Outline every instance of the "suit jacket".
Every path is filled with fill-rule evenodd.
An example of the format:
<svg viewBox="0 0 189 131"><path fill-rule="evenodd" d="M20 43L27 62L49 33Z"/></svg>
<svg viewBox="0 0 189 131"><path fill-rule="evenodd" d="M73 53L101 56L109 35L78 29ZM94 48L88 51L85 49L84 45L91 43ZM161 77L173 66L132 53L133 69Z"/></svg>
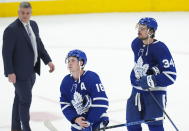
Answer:
<svg viewBox="0 0 189 131"><path fill-rule="evenodd" d="M31 41L22 23L19 19L17 19L7 27L4 32L3 37L3 46L2 51L4 66L4 73L7 78L8 74L15 73L18 80L25 80L29 77L30 77L32 73L37 72L40 76L40 57L46 65L47 64L51 61L51 59L46 50L40 38L39 34L39 30L36 22L31 20L30 19L30 24L33 31L36 37L37 48L38 52L38 58L34 68L34 52L32 46Z"/></svg>

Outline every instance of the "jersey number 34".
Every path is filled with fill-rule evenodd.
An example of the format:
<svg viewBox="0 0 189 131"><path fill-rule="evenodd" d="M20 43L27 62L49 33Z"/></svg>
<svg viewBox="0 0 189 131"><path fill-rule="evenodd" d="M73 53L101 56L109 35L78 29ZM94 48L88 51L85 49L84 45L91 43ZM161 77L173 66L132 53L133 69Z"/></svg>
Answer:
<svg viewBox="0 0 189 131"><path fill-rule="evenodd" d="M166 59L165 58L162 62L164 63L164 68L169 68L171 66L175 67L175 65L173 59L170 60L170 61Z"/></svg>

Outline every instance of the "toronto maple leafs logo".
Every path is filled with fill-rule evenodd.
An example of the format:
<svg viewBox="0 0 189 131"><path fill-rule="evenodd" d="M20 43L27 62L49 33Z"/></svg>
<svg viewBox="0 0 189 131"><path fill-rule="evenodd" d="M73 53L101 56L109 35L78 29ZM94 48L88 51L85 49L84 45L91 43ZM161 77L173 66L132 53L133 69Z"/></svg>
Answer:
<svg viewBox="0 0 189 131"><path fill-rule="evenodd" d="M139 79L143 76L145 76L147 71L149 68L149 64L144 64L143 66L143 60L141 56L140 56L138 60L137 59L137 63L136 63L134 68L135 76L138 80Z"/></svg>
<svg viewBox="0 0 189 131"><path fill-rule="evenodd" d="M83 114L82 113L81 111L83 107L83 99L81 94L77 92L75 92L73 96L73 100L71 102L73 106L78 114L79 115Z"/></svg>
<svg viewBox="0 0 189 131"><path fill-rule="evenodd" d="M84 104L84 100L82 96L79 92L74 92L73 99L72 101L71 99L71 102L76 111L78 115L80 115L84 113L88 112L88 110L90 106L86 105L87 104L83 105Z"/></svg>

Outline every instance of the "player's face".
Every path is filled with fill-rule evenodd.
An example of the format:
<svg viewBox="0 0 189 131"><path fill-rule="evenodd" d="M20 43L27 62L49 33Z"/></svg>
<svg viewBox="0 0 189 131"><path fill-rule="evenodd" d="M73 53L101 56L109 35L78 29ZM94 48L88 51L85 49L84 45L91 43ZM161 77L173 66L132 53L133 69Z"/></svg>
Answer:
<svg viewBox="0 0 189 131"><path fill-rule="evenodd" d="M69 72L76 72L80 70L80 67L78 59L75 57L69 57L67 61L68 66L67 64L69 70L71 71Z"/></svg>
<svg viewBox="0 0 189 131"><path fill-rule="evenodd" d="M143 40L147 39L148 37L149 30L146 25L142 25L138 24L137 26L138 32L138 38L142 39Z"/></svg>
<svg viewBox="0 0 189 131"><path fill-rule="evenodd" d="M18 13L19 18L22 22L27 23L30 19L32 13L31 8L19 8Z"/></svg>

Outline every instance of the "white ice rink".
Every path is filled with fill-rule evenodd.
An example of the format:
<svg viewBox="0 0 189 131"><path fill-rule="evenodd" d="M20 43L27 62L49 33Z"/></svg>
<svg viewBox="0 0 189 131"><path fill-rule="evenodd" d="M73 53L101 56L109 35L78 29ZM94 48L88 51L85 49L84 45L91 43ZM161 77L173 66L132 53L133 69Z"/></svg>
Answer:
<svg viewBox="0 0 189 131"><path fill-rule="evenodd" d="M91 14L69 15L45 16L39 16L31 17L38 23L42 40L54 62L56 69L54 73L50 74L48 71L48 67L42 64L42 73L40 77L38 77L33 89L33 99L31 107L31 125L32 131L49 131L42 123L46 120L50 120L59 131L70 131L70 125L69 123L62 114L60 107L58 103L59 99L59 87L62 79L68 72L64 62L66 54L69 50L78 48L85 51L88 57L88 62L85 69L94 71L99 74L110 101L110 107L108 111L110 118L110 125L125 123L125 113L126 101L129 96L131 91L130 78L130 72L134 64L133 59L133 54L130 47L131 45L131 41L137 36L137 32L135 29L135 25L141 17L147 16L156 18L159 25L156 35L156 39L164 42L169 48L172 53L177 69L177 79L176 83L168 88L168 101L166 111L178 127L180 131L188 131L189 129L188 121L189 117L189 38L189 12L179 12L169 13L160 12L158 13L113 13ZM0 131L10 131L12 106L14 95L14 88L3 75L3 68L2 55L0 55ZM12 18L0 18L0 36L1 50L2 48L2 37L4 29L16 18L10 17ZM174 131L173 127L167 118L165 120L165 131ZM112 129L109 131L126 131L125 127ZM147 128L144 124L144 130L147 131Z"/></svg>

